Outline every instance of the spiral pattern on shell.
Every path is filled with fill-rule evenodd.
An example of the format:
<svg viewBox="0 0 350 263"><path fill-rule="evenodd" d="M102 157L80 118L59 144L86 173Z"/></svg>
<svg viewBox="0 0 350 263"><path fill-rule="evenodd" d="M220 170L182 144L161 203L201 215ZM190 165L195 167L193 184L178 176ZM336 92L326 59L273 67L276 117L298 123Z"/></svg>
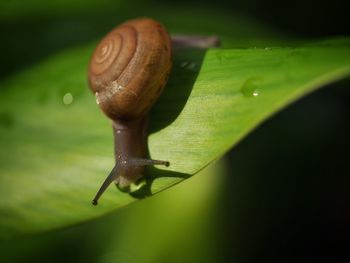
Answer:
<svg viewBox="0 0 350 263"><path fill-rule="evenodd" d="M146 18L127 21L114 29L99 43L92 56L89 67L89 83L92 90L96 96L96 100L106 115L113 119L133 119L141 117L147 113L164 88L171 68L171 43L170 38L164 27L156 21Z"/></svg>

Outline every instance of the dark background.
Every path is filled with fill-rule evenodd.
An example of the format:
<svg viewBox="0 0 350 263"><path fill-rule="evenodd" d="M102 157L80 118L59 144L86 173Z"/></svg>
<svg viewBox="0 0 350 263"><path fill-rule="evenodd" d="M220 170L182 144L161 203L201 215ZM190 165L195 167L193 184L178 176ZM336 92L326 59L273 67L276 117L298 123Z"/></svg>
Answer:
<svg viewBox="0 0 350 263"><path fill-rule="evenodd" d="M224 258L233 250L240 256L240 262L253 262L264 260L271 262L349 262L350 228L350 202L349 133L350 100L349 81L328 86L301 100L272 118L256 130L229 153L230 166L233 172L227 179L226 191L222 201L222 232L225 238L222 244ZM241 222L230 228L230 222L237 221Z"/></svg>
<svg viewBox="0 0 350 263"><path fill-rule="evenodd" d="M350 34L350 23L348 17L348 2L343 0L327 1L298 0L294 1L260 0L212 1L185 0L171 1L150 0L140 1L134 0L126 1L104 0L97 2L93 0L85 1L80 0L70 1L61 1L64 3L59 6L60 1L43 2L33 1L37 5L29 5L23 9L18 8L23 2L18 0L12 1L4 0L4 3L14 2L18 5L3 4L5 8L0 13L0 31L4 37L0 43L0 47L3 52L0 63L0 78L26 67L57 51L98 39L115 26L116 21L122 21L130 18L130 13L134 17L157 13L157 9L166 8L173 11L181 19L181 9L198 9L198 12L221 12L226 15L236 16L243 15L268 26L284 35L303 38L320 38L332 36L345 36Z"/></svg>
<svg viewBox="0 0 350 263"><path fill-rule="evenodd" d="M349 79L331 85L312 94L296 103L267 121L245 139L227 155L231 172L226 176L216 215L219 219L217 229L219 236L213 249L217 251L218 262L259 262L265 260L272 262L350 262L350 173L349 138L350 130L349 121L350 105ZM0 80L41 60L49 55L64 49L95 40L114 25L114 17L119 11L109 7L112 1L95 10L73 6L71 13L58 10L54 13L46 12L44 8L21 14L3 14L0 18L1 43ZM300 38L320 38L350 34L349 12L346 1L286 1L268 0L207 1L179 0L175 2L167 1L146 1L142 6L135 5L135 16L145 14L151 8L167 5L183 8L187 6L198 6L235 15L240 14L246 15L271 27L284 34ZM14 257L18 260L38 262L51 258L53 262L60 262L64 258L69 261L81 259L80 255L88 246L85 240L87 234L79 229L78 234L70 234L68 239L57 234L51 250L47 250L45 254L28 253ZM27 247L28 240L21 244Z"/></svg>

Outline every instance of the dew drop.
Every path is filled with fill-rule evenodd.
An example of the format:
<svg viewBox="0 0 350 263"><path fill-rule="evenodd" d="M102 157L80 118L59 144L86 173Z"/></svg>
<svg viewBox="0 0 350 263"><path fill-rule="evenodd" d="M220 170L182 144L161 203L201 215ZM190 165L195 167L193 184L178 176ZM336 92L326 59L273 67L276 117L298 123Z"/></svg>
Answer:
<svg viewBox="0 0 350 263"><path fill-rule="evenodd" d="M258 84L260 80L259 78L249 78L251 79L247 79L242 86L241 89L242 94L246 97L258 97L259 95L259 91Z"/></svg>
<svg viewBox="0 0 350 263"><path fill-rule="evenodd" d="M63 98L63 102L65 105L69 105L72 104L74 99L72 94L71 93L68 93L64 94Z"/></svg>
<svg viewBox="0 0 350 263"><path fill-rule="evenodd" d="M259 94L257 90L255 90L252 94L254 97L258 96Z"/></svg>
<svg viewBox="0 0 350 263"><path fill-rule="evenodd" d="M192 62L188 64L190 65L187 66L187 69L192 70L195 68L196 64Z"/></svg>
<svg viewBox="0 0 350 263"><path fill-rule="evenodd" d="M186 61L183 62L179 65L183 68L185 68L188 64L188 62Z"/></svg>
<svg viewBox="0 0 350 263"><path fill-rule="evenodd" d="M185 61L181 63L180 62L180 67L188 70L194 70L196 67L196 63L192 62Z"/></svg>

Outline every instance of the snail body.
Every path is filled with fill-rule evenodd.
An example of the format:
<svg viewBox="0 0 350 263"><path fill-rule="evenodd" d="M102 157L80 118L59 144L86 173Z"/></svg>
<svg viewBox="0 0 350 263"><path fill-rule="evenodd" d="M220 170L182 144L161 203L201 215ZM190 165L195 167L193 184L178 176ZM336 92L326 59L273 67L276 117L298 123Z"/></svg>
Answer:
<svg viewBox="0 0 350 263"><path fill-rule="evenodd" d="M96 97L96 101L104 113L111 119L115 141L115 166L100 188L93 201L96 206L99 197L113 181L122 189L126 189L133 183L137 182L144 174L144 166L158 164L169 166L169 162L163 161L146 159L147 151L147 128L148 112L163 90L168 78L172 66L171 53L171 40L165 28L159 23L154 20L146 18L142 18L128 21L115 28L99 43L92 56L88 71L88 78L90 87Z"/></svg>

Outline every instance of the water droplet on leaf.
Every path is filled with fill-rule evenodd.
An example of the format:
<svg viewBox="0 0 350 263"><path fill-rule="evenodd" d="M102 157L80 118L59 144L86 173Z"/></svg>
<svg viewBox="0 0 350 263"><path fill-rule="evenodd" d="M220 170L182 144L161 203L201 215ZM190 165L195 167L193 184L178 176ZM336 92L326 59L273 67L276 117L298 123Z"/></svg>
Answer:
<svg viewBox="0 0 350 263"><path fill-rule="evenodd" d="M196 64L192 62L190 63L189 64L186 68L190 70L191 70L195 69Z"/></svg>
<svg viewBox="0 0 350 263"><path fill-rule="evenodd" d="M241 89L242 94L246 97L255 97L259 96L259 87L258 87L260 79L258 78L249 78L251 79L247 79L242 86Z"/></svg>
<svg viewBox="0 0 350 263"><path fill-rule="evenodd" d="M63 98L63 102L65 105L69 105L72 104L74 99L72 94L71 93L68 93L64 94Z"/></svg>
<svg viewBox="0 0 350 263"><path fill-rule="evenodd" d="M187 66L188 64L188 62L186 61L183 62L179 65L183 68Z"/></svg>

